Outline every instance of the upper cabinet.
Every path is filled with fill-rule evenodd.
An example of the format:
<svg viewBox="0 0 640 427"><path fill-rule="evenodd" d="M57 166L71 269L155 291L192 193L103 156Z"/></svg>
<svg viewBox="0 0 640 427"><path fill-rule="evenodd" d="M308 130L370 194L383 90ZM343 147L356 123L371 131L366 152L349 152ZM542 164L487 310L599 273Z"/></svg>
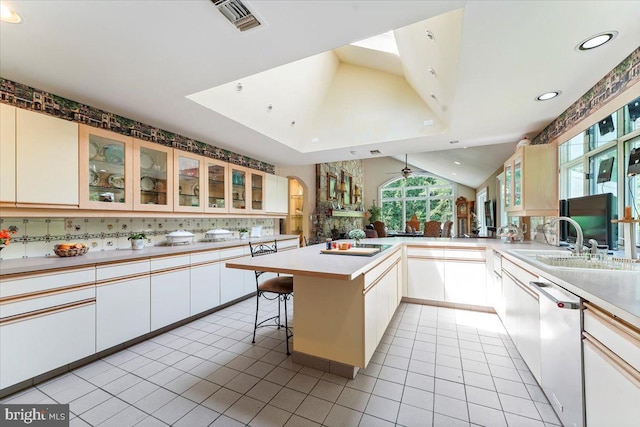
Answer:
<svg viewBox="0 0 640 427"><path fill-rule="evenodd" d="M176 164L175 170L174 201L174 211L179 212L204 212L204 192L200 191L204 188L204 157L180 151L174 149L174 156Z"/></svg>
<svg viewBox="0 0 640 427"><path fill-rule="evenodd" d="M558 209L558 196L557 147L552 144L544 144L540 145L531 145L518 148L513 156L505 162L505 205L508 216L546 216L557 215Z"/></svg>
<svg viewBox="0 0 640 427"><path fill-rule="evenodd" d="M229 207L229 212L236 213L246 213L248 210L246 199L248 186L248 171L246 168L239 166L229 164L229 177L231 192L231 203Z"/></svg>
<svg viewBox="0 0 640 427"><path fill-rule="evenodd" d="M252 170L251 169L248 171L250 180L250 189L251 201L250 208L251 212L265 212L265 173L263 172Z"/></svg>
<svg viewBox="0 0 640 427"><path fill-rule="evenodd" d="M78 124L31 111L2 105L1 116L2 125L0 151L2 165L0 195L0 199L4 205L15 205L20 207L78 208Z"/></svg>
<svg viewBox="0 0 640 427"><path fill-rule="evenodd" d="M266 184L265 199L265 210L267 213L286 214L288 213L288 207L289 189L288 178L265 173Z"/></svg>
<svg viewBox="0 0 640 427"><path fill-rule="evenodd" d="M228 205L229 195L228 174L227 170L228 164L218 160L205 158L205 182L206 186L205 193L206 197L205 204L205 212L215 212L226 213L229 209Z"/></svg>
<svg viewBox="0 0 640 427"><path fill-rule="evenodd" d="M134 191L134 210L159 211L173 211L173 190L174 168L173 159L174 153L172 148L135 139L134 144L133 167L134 175L133 179Z"/></svg>
<svg viewBox="0 0 640 427"><path fill-rule="evenodd" d="M0 168L0 206L14 206L16 201L16 118L16 108L5 104L0 104L0 163L2 166Z"/></svg>
<svg viewBox="0 0 640 427"><path fill-rule="evenodd" d="M80 128L79 146L80 202L80 208L85 209L133 210L133 138L105 130L83 125Z"/></svg>

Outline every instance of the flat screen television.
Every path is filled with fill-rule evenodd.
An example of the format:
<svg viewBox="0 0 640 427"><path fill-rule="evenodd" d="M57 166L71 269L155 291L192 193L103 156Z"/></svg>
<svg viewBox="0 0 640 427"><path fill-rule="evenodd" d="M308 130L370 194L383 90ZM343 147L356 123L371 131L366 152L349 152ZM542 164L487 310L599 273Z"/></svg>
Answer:
<svg viewBox="0 0 640 427"><path fill-rule="evenodd" d="M640 147L635 149L631 149L630 153L629 158L627 173L629 177L636 175L640 173Z"/></svg>
<svg viewBox="0 0 640 427"><path fill-rule="evenodd" d="M484 211L486 226L495 228L496 226L495 205L496 207L495 201L491 200L486 200L484 203Z"/></svg>
<svg viewBox="0 0 640 427"><path fill-rule="evenodd" d="M617 224L612 224L611 220L617 218L617 209L616 198L610 193L568 199L566 206L567 215L579 223L582 229L584 237L584 244L587 245L589 239L595 239L599 245L606 245L611 249L617 249L617 233L618 229ZM577 234L574 226L569 224L567 228L567 241L571 243L575 243Z"/></svg>

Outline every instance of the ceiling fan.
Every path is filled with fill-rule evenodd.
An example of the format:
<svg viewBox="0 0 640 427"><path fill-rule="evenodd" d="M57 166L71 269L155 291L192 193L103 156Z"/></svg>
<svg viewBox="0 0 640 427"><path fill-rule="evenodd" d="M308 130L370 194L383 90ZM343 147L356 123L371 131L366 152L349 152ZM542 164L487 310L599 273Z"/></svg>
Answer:
<svg viewBox="0 0 640 427"><path fill-rule="evenodd" d="M411 168L408 167L408 163L407 154L405 154L405 167L401 169L401 171L400 172L402 177L406 179L408 177L412 174L412 172ZM387 174L394 174L397 172L390 172Z"/></svg>

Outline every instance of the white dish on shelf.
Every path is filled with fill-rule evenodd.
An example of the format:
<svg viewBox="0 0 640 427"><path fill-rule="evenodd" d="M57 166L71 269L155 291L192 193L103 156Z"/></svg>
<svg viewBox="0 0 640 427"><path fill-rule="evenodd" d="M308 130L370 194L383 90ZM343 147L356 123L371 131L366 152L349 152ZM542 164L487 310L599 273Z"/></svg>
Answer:
<svg viewBox="0 0 640 427"><path fill-rule="evenodd" d="M141 190L146 191L154 191L156 187L156 181L152 178L148 176L145 176L141 178L140 184Z"/></svg>
<svg viewBox="0 0 640 427"><path fill-rule="evenodd" d="M113 174L108 177L108 184L115 188L122 189L125 187L125 180L124 176L116 174Z"/></svg>
<svg viewBox="0 0 640 427"><path fill-rule="evenodd" d="M120 165L124 164L124 148L122 145L118 145L114 144L115 145L108 145L104 147L104 155L107 162Z"/></svg>
<svg viewBox="0 0 640 427"><path fill-rule="evenodd" d="M90 169L90 175L89 179L91 187L92 186L97 186L99 182L99 177L98 173Z"/></svg>
<svg viewBox="0 0 640 427"><path fill-rule="evenodd" d="M154 164L154 161L152 156L145 152L141 151L140 156L140 167L143 169L149 169L153 168Z"/></svg>

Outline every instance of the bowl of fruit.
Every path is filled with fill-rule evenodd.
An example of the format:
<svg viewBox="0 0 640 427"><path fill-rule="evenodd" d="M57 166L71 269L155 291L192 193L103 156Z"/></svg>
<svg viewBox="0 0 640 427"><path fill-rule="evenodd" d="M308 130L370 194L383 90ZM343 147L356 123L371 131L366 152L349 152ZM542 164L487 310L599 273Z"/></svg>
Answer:
<svg viewBox="0 0 640 427"><path fill-rule="evenodd" d="M83 255L88 252L89 248L85 245L81 243L65 243L61 244L54 245L54 253L61 257L68 257L79 256Z"/></svg>

